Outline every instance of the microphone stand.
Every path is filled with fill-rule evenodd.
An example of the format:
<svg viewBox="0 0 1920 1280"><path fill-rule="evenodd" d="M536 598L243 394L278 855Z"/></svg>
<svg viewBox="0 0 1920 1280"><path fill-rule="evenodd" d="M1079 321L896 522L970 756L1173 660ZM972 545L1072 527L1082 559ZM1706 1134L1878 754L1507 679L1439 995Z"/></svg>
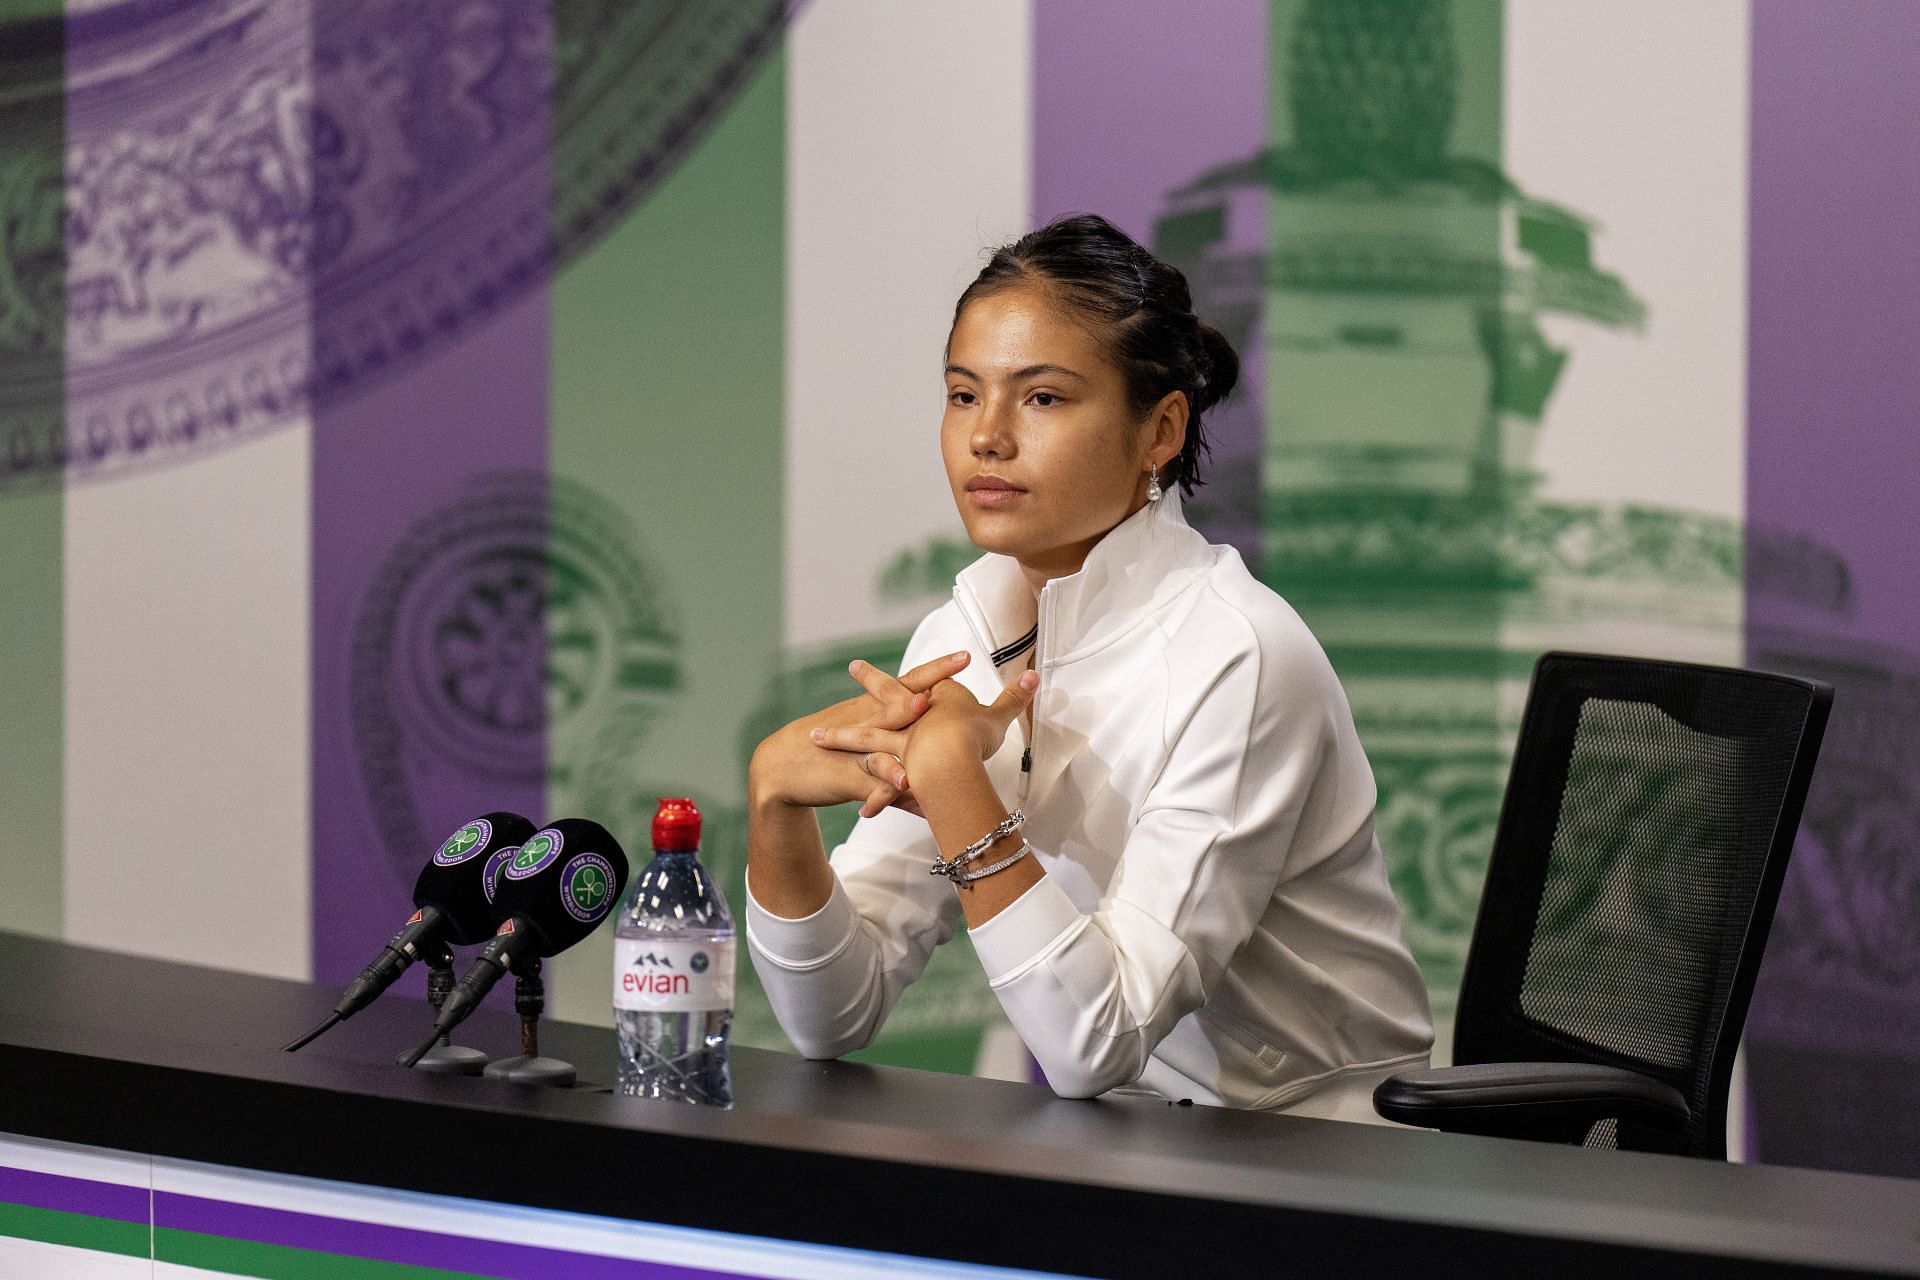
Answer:
<svg viewBox="0 0 1920 1280"><path fill-rule="evenodd" d="M488 1066L489 1055L475 1048L451 1045L449 1035L443 1037L419 1059L417 1069L441 1074L478 1075ZM444 944L423 958L426 965L429 1003L437 1015L455 984L452 953Z"/></svg>
<svg viewBox="0 0 1920 1280"><path fill-rule="evenodd" d="M538 1041L538 1020L544 1009L544 987L540 974L542 961L536 956L531 956L513 966L516 978L515 1007L520 1017L521 1053L518 1057L498 1060L486 1065L483 1074L488 1077L518 1083L570 1088L575 1082L577 1074L574 1066L561 1060L541 1056Z"/></svg>

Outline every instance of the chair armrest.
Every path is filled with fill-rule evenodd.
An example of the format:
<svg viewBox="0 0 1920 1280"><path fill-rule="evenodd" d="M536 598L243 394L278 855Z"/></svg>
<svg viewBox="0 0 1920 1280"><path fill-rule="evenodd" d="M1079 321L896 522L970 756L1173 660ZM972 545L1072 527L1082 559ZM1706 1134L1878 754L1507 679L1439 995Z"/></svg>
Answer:
<svg viewBox="0 0 1920 1280"><path fill-rule="evenodd" d="M1594 1123L1610 1118L1668 1132L1685 1126L1691 1115L1686 1098L1674 1087L1634 1071L1593 1064L1537 1062L1480 1064L1401 1072L1382 1082L1373 1093L1376 1111L1383 1117L1404 1124L1453 1132L1579 1143Z"/></svg>

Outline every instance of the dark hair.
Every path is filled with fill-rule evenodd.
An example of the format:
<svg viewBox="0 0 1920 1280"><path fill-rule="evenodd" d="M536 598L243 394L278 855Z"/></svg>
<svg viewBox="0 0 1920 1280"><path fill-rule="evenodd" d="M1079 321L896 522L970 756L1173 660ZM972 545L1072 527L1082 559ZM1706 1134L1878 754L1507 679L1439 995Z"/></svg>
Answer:
<svg viewBox="0 0 1920 1280"><path fill-rule="evenodd" d="M1194 314L1188 282L1178 269L1162 261L1102 217L1085 214L1060 219L997 249L955 306L955 324L970 301L1027 283L1042 287L1100 338L1124 377L1130 408L1139 421L1170 391L1183 392L1189 404L1186 440L1180 453L1166 465L1164 482L1179 484L1187 495L1203 481L1199 474L1200 456L1209 450L1201 429L1202 413L1230 393L1238 378L1239 358L1224 335Z"/></svg>

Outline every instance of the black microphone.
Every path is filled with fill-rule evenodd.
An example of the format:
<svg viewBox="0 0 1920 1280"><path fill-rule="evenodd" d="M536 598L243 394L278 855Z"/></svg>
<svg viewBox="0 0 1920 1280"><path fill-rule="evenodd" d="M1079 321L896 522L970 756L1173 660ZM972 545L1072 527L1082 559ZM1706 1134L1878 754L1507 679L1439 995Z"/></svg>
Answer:
<svg viewBox="0 0 1920 1280"><path fill-rule="evenodd" d="M317 1027L284 1047L287 1052L295 1052L336 1024L352 1016L386 990L418 959L445 956L449 944L468 945L486 938L497 922L488 875L494 873L500 852L521 846L535 831L532 822L517 813L493 812L461 825L442 845L419 874L412 897L417 909L402 928L347 989L331 1015Z"/></svg>
<svg viewBox="0 0 1920 1280"><path fill-rule="evenodd" d="M432 1035L398 1061L412 1068L440 1036L447 1034L476 1008L497 981L528 959L555 955L587 937L611 912L629 879L628 859L617 842L599 823L577 818L559 820L536 832L503 860L498 877L489 882L498 929L442 1006Z"/></svg>

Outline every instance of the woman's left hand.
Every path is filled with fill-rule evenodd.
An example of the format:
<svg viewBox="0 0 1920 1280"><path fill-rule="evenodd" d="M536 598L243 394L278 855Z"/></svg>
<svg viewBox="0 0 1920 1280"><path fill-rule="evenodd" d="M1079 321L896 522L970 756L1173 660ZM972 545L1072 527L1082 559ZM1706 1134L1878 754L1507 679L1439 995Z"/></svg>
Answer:
<svg viewBox="0 0 1920 1280"><path fill-rule="evenodd" d="M814 740L821 746L844 751L889 751L898 753L911 787L918 759L922 766L946 764L958 759L982 762L999 750L1013 721L1030 705L1038 682L1038 674L1026 671L990 704L982 704L958 679L943 680L927 692L931 704L918 720L903 730L883 732L863 727L831 728Z"/></svg>

